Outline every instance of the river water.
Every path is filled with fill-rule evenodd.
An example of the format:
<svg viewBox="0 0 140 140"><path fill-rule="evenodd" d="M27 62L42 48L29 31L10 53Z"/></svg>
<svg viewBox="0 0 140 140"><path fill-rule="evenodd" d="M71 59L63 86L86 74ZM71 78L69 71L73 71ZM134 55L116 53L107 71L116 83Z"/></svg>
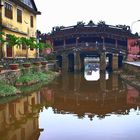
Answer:
<svg viewBox="0 0 140 140"><path fill-rule="evenodd" d="M6 99L0 101L0 140L140 140L140 111L139 107L140 103L140 91L122 81L117 74L109 74L106 72L101 72L97 71L91 72L89 71L81 74L70 74L66 73L57 78L52 84L44 87L38 91L26 95L20 98L7 102L6 103Z"/></svg>

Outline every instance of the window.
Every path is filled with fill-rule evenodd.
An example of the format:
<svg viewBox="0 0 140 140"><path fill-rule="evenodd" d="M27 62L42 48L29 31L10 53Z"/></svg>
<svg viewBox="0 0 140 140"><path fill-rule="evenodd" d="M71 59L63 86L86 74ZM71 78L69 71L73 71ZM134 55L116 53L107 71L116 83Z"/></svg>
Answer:
<svg viewBox="0 0 140 140"><path fill-rule="evenodd" d="M33 27L34 26L33 23L33 16L30 16L30 26Z"/></svg>
<svg viewBox="0 0 140 140"><path fill-rule="evenodd" d="M22 11L19 9L17 9L17 22L23 23L22 22Z"/></svg>
<svg viewBox="0 0 140 140"><path fill-rule="evenodd" d="M5 11L5 17L12 19L13 19L13 9L12 5L6 2L4 3Z"/></svg>

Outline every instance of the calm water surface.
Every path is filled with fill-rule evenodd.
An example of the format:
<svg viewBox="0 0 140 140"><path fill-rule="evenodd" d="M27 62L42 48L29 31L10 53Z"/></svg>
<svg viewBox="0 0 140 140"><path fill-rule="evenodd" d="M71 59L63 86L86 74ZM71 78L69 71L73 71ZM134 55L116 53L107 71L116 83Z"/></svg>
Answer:
<svg viewBox="0 0 140 140"><path fill-rule="evenodd" d="M0 100L0 140L140 140L140 111L139 107L140 103L140 91L139 91L123 82L117 75L110 75L106 73L99 73L100 75L88 72L84 74L66 74L57 78L54 83L48 86L44 87L39 91L35 92L30 95L25 96L19 99L14 100L7 102L3 100Z"/></svg>

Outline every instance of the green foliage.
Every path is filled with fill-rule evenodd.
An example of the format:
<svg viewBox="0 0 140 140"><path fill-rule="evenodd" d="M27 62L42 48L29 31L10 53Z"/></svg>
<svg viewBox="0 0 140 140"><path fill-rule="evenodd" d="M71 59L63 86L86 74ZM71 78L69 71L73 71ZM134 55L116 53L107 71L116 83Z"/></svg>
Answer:
<svg viewBox="0 0 140 140"><path fill-rule="evenodd" d="M50 44L45 44L45 48L49 48L53 49L52 45Z"/></svg>
<svg viewBox="0 0 140 140"><path fill-rule="evenodd" d="M48 54L46 57L46 58L47 61L51 60L55 60L55 55L51 54Z"/></svg>
<svg viewBox="0 0 140 140"><path fill-rule="evenodd" d="M42 82L48 82L54 79L55 75L54 72L50 72L50 71L46 73L40 72L30 73L32 72L28 73L27 73L20 77L15 81L18 83L24 83L22 84L28 83L33 81Z"/></svg>
<svg viewBox="0 0 140 140"><path fill-rule="evenodd" d="M14 45L20 46L20 38L15 36L16 35L8 34L7 37L8 37L6 41L10 46L16 46Z"/></svg>
<svg viewBox="0 0 140 140"><path fill-rule="evenodd" d="M46 74L55 76L55 72L48 70L47 72L46 70Z"/></svg>
<svg viewBox="0 0 140 140"><path fill-rule="evenodd" d="M32 73L34 72L27 73L17 79L16 82L22 83L25 84L23 83L28 83L33 81L37 81L38 82L38 86L34 85L30 86L26 86L26 89L25 87L21 87L20 90L14 87L15 86L8 85L5 83L1 81L0 82L0 97L10 96L17 95L18 92L21 91L23 92L24 90L25 94L27 90L27 92L31 92L38 89L43 85L45 85L49 83L53 80L54 80L55 76L55 72L49 71L48 71L44 73L42 72L36 72Z"/></svg>
<svg viewBox="0 0 140 140"><path fill-rule="evenodd" d="M3 43L7 41L2 37L0 37L0 43Z"/></svg>
<svg viewBox="0 0 140 140"><path fill-rule="evenodd" d="M29 38L21 37L20 39L20 43L22 46L26 46L26 48L30 48L32 46L32 42Z"/></svg>
<svg viewBox="0 0 140 140"><path fill-rule="evenodd" d="M45 44L40 42L38 43L36 43L35 46L36 50L38 47L41 51L42 50L45 48Z"/></svg>
<svg viewBox="0 0 140 140"><path fill-rule="evenodd" d="M10 46L15 46L15 45L19 46L21 45L26 46L26 48L38 49L38 47L41 51L42 50L46 48L54 48L49 44L44 43L40 42L37 42L37 39L33 37L29 38L23 37L16 37L15 35L9 34L7 35L7 39L3 39L5 38L2 36L6 34L4 32L0 32L0 42L3 43L7 42Z"/></svg>
<svg viewBox="0 0 140 140"><path fill-rule="evenodd" d="M29 93L31 93L35 91L37 91L42 87L42 83L39 83L34 85L28 86L22 86L19 88L22 94L23 93L25 95Z"/></svg>
<svg viewBox="0 0 140 140"><path fill-rule="evenodd" d="M51 45L40 42L37 42L37 39L33 37L29 38L21 37L20 39L20 43L25 46L33 49L37 49L40 48L38 49L43 50L45 48L52 48L52 46Z"/></svg>
<svg viewBox="0 0 140 140"><path fill-rule="evenodd" d="M18 79L17 78L17 82L24 83L26 83L34 81L38 81L38 83L28 86L22 86L18 89L22 92L21 93L27 94L32 92L35 91L39 90L42 86L48 84L53 80L54 80L55 76L55 73L50 71L49 71L46 73L41 72L29 73L22 76Z"/></svg>
<svg viewBox="0 0 140 140"><path fill-rule="evenodd" d="M25 74L17 79L16 82L23 83L23 84L27 83L31 81L37 81L38 80L34 74L32 73L29 73Z"/></svg>
<svg viewBox="0 0 140 140"><path fill-rule="evenodd" d="M0 32L0 43L5 43L6 41L3 36L5 35L4 32Z"/></svg>
<svg viewBox="0 0 140 140"><path fill-rule="evenodd" d="M1 31L0 30L0 35L5 35L5 33Z"/></svg>
<svg viewBox="0 0 140 140"><path fill-rule="evenodd" d="M37 39L33 37L31 37L30 39L29 37L30 48L34 49L35 48L36 48Z"/></svg>
<svg viewBox="0 0 140 140"><path fill-rule="evenodd" d="M17 90L14 86L8 85L2 82L0 82L0 97L10 96L15 95L17 94Z"/></svg>

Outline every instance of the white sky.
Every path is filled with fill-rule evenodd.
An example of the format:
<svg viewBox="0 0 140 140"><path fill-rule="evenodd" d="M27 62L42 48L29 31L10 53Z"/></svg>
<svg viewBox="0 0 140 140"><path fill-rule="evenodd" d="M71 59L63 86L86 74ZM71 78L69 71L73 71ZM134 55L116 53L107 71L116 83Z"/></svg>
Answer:
<svg viewBox="0 0 140 140"><path fill-rule="evenodd" d="M101 20L106 22L106 24L116 25L120 24L124 25L125 24L130 26L134 22L132 21L140 20L140 0L35 0L36 5L38 9L42 14L37 17L37 29L41 30L42 33L46 33L51 32L53 26L69 26L77 24L78 21L82 21L86 23L90 20L94 20L92 21L96 24ZM132 27L133 27L131 31L140 33L140 22L136 22Z"/></svg>

